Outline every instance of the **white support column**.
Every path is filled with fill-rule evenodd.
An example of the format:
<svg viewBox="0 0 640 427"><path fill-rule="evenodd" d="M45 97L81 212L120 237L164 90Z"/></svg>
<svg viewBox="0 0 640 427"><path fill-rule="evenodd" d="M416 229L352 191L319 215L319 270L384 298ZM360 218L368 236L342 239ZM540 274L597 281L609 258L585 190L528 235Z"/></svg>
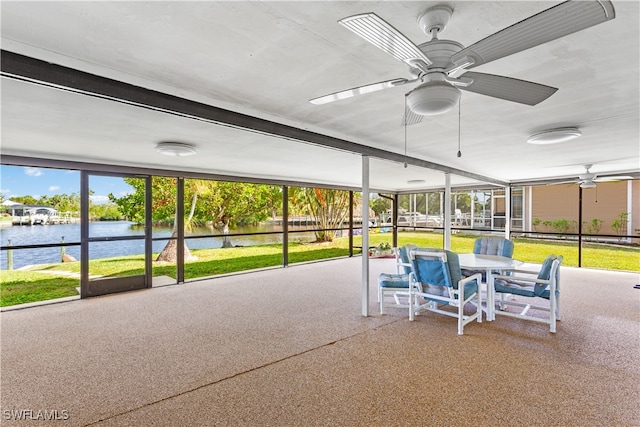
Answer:
<svg viewBox="0 0 640 427"><path fill-rule="evenodd" d="M470 219L470 228L472 229L474 228L475 220L475 197L476 193L473 189L470 193L471 206Z"/></svg>
<svg viewBox="0 0 640 427"><path fill-rule="evenodd" d="M369 307L369 222L369 157L363 154L362 159L362 285L362 316L368 317Z"/></svg>
<svg viewBox="0 0 640 427"><path fill-rule="evenodd" d="M527 202L528 200L527 209L527 231L534 231L533 228L532 221L533 223L533 194L532 196L533 191L533 187L529 185L526 189L528 195Z"/></svg>
<svg viewBox="0 0 640 427"><path fill-rule="evenodd" d="M495 193L494 189L491 189L491 193L490 214L490 226L491 230L493 230L495 225L494 226L495 214Z"/></svg>
<svg viewBox="0 0 640 427"><path fill-rule="evenodd" d="M628 236L632 236L633 228L633 196L632 198L633 190L633 181L628 179L627 184L627 211L628 215L627 220L627 229L626 233ZM628 243L632 243L632 241L629 237L629 239L625 239Z"/></svg>
<svg viewBox="0 0 640 427"><path fill-rule="evenodd" d="M425 223L425 227L428 222L429 212L429 193L426 192L425 195Z"/></svg>
<svg viewBox="0 0 640 427"><path fill-rule="evenodd" d="M444 206L444 249L450 250L451 244L451 182L450 173L445 173L445 183Z"/></svg>
<svg viewBox="0 0 640 427"><path fill-rule="evenodd" d="M511 187L505 187L505 239L510 239L511 217Z"/></svg>

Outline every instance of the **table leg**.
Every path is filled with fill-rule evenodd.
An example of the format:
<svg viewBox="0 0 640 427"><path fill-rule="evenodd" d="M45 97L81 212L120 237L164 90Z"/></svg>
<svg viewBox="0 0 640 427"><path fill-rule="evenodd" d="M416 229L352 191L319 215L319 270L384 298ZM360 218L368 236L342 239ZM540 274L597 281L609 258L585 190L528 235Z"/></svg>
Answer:
<svg viewBox="0 0 640 427"><path fill-rule="evenodd" d="M494 278L491 269L487 269L486 273L487 291L487 321L491 321L495 320L495 303L494 299L495 297Z"/></svg>

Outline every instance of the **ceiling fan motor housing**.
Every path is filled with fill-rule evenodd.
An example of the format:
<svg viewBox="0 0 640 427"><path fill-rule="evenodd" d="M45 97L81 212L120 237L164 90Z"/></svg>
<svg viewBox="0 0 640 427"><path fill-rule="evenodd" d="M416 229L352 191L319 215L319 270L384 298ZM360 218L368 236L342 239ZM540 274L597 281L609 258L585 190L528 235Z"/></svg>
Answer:
<svg viewBox="0 0 640 427"><path fill-rule="evenodd" d="M431 69L436 68L447 69L454 65L451 58L454 54L462 50L464 46L456 41L435 39L428 42L423 43L418 46L421 51L433 62L429 67Z"/></svg>

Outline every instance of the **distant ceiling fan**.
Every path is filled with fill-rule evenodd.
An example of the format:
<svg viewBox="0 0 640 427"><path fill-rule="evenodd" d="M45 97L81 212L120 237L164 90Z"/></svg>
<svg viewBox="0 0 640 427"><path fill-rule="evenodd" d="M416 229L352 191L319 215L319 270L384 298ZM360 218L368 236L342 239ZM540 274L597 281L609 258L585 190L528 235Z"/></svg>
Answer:
<svg viewBox="0 0 640 427"><path fill-rule="evenodd" d="M611 2L606 0L591 1L567 1L541 12L502 30L466 48L456 41L438 39L438 33L443 31L454 10L445 5L433 6L418 17L418 26L433 39L417 46L390 24L374 13L366 13L345 18L337 22L408 66L411 78L397 78L337 92L311 99L311 103L319 105L388 88L418 82L422 83L406 95L407 104L412 112L420 116L441 114L450 110L460 100L460 89L527 105L535 105L551 96L558 89L541 84L497 75L467 71L472 68L565 36L615 18L615 11Z"/></svg>
<svg viewBox="0 0 640 427"><path fill-rule="evenodd" d="M591 173L590 170L593 165L584 165L585 169L585 173L578 176L578 179L566 181L558 182L551 185L578 183L582 189L587 189L596 188L596 182L611 182L616 181L634 179L630 176L611 176L600 178L595 173Z"/></svg>

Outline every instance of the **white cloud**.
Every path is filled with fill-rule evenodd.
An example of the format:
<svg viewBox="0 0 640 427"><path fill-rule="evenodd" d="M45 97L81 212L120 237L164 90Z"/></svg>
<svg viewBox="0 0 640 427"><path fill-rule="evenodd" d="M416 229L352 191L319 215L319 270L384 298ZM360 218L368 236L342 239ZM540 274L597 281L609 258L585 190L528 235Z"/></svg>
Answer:
<svg viewBox="0 0 640 427"><path fill-rule="evenodd" d="M105 203L109 201L108 196L102 195L91 195L89 197L91 201L97 204L101 204Z"/></svg>
<svg viewBox="0 0 640 427"><path fill-rule="evenodd" d="M55 191L60 190L60 186L54 186L56 185L48 187L50 192L51 192Z"/></svg>
<svg viewBox="0 0 640 427"><path fill-rule="evenodd" d="M32 167L25 167L24 170L26 175L36 177L42 176L44 174L41 169Z"/></svg>
<svg viewBox="0 0 640 427"><path fill-rule="evenodd" d="M9 189L0 189L0 193L4 194L8 194L11 193L11 190Z"/></svg>

